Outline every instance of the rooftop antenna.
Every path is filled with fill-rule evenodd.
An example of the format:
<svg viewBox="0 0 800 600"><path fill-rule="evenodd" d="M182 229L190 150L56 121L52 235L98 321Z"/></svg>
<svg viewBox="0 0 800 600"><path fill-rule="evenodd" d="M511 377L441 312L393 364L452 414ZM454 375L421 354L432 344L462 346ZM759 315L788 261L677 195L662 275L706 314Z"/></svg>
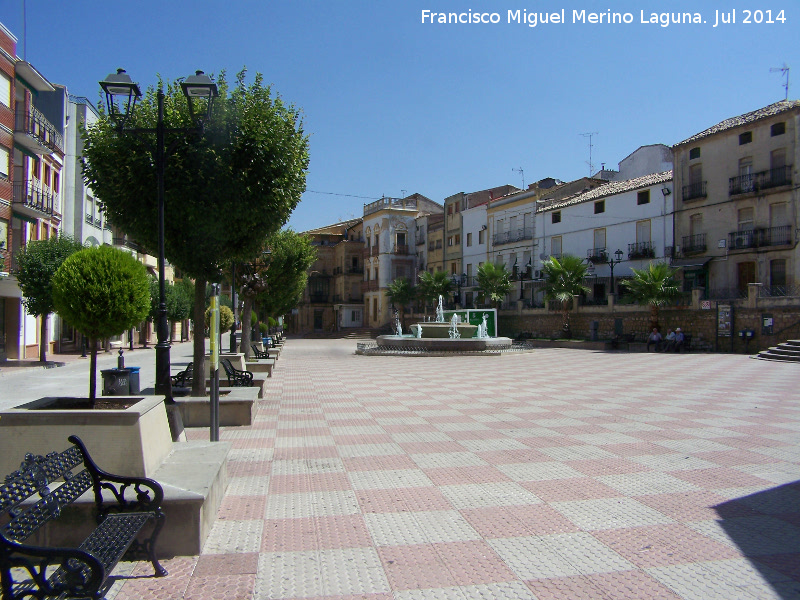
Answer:
<svg viewBox="0 0 800 600"><path fill-rule="evenodd" d="M407 193L407 190L403 189L401 189L401 194L402 194L401 198L405 198Z"/></svg>
<svg viewBox="0 0 800 600"><path fill-rule="evenodd" d="M512 171L517 172L519 172L522 178L522 190L525 190L525 188L524 171L522 167L518 168L519 169L512 168Z"/></svg>
<svg viewBox="0 0 800 600"><path fill-rule="evenodd" d="M594 166L592 160L592 150L593 146L592 141L592 137L595 135L599 135L599 132L587 132L589 133L584 133L578 134L584 137L588 137L589 141L589 159L588 163L589 167L589 177L591 177L594 171Z"/></svg>
<svg viewBox="0 0 800 600"><path fill-rule="evenodd" d="M780 72L783 77L785 77L785 81L782 87L784 87L785 91L785 100L788 100L789 82L789 76L790 68L785 62L782 67L770 68L770 72Z"/></svg>

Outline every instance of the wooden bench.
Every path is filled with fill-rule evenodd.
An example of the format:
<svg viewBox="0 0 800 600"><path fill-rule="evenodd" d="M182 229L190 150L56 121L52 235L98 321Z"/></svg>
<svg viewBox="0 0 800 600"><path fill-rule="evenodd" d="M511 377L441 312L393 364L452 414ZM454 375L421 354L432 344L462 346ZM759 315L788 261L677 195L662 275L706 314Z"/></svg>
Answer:
<svg viewBox="0 0 800 600"><path fill-rule="evenodd" d="M220 361L227 376L229 387L249 387L253 385L253 373L249 371L242 371L237 369L232 365L230 360L226 358L221 358Z"/></svg>
<svg viewBox="0 0 800 600"><path fill-rule="evenodd" d="M158 562L155 551L156 541L165 521L161 506L163 499L163 488L153 479L119 476L108 473L97 467L80 439L73 435L67 439L74 445L62 452L52 452L45 456L28 454L18 470L7 476L0 488L0 579L3 600L18 600L49 597L101 599L106 592L105 585L112 570L129 549L144 552L159 578L168 574ZM48 522L58 518L62 510L90 489L94 492L97 527L78 547L47 547L28 545L24 542ZM152 520L153 532L141 543L136 540L140 532Z"/></svg>

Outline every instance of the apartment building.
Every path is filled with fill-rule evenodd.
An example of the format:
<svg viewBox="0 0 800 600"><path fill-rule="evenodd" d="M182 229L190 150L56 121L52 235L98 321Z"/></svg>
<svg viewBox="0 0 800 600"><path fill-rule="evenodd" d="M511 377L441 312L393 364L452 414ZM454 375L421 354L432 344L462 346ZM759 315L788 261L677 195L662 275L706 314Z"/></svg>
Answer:
<svg viewBox="0 0 800 600"><path fill-rule="evenodd" d="M0 359L17 359L38 356L40 344L46 344L51 352L56 340L52 325L48 325L48 339L40 339L40 321L24 311L21 291L12 273L15 254L30 241L48 238L57 233L61 222L61 192L65 153L64 134L67 120L66 89L53 85L29 63L16 57L16 37L0 23L0 264Z"/></svg>
<svg viewBox="0 0 800 600"><path fill-rule="evenodd" d="M747 296L749 284L761 283L761 294L779 296L788 295L793 286L800 284L800 263L797 249L798 203L797 178L800 100L778 102L751 112L727 119L674 145L676 204L676 264L682 266L684 289L705 288L707 297L714 299L733 299Z"/></svg>

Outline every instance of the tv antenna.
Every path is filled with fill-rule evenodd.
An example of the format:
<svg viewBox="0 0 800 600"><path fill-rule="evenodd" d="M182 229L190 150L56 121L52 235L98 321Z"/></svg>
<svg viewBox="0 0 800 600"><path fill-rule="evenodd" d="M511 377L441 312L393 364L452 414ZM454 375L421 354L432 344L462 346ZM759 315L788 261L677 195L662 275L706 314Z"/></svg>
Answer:
<svg viewBox="0 0 800 600"><path fill-rule="evenodd" d="M592 141L592 137L595 135L599 135L599 132L587 132L589 133L584 133L578 134L584 137L588 137L589 141L589 159L588 163L589 167L589 177L591 177L594 171L594 166L592 160L592 150L593 146Z"/></svg>
<svg viewBox="0 0 800 600"><path fill-rule="evenodd" d="M784 87L785 91L785 100L788 100L789 82L789 76L790 68L785 62L782 67L770 68L770 73L776 72L780 72L783 77L785 77L785 81L782 87Z"/></svg>
<svg viewBox="0 0 800 600"><path fill-rule="evenodd" d="M522 178L522 190L525 190L525 188L524 171L522 167L518 168L519 169L512 168L512 171L517 172L519 172Z"/></svg>

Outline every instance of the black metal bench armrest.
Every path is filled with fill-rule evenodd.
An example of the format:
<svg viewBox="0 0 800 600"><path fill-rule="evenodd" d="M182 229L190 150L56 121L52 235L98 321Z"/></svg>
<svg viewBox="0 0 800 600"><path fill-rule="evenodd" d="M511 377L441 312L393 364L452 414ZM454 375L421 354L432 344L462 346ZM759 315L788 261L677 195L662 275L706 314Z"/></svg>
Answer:
<svg viewBox="0 0 800 600"><path fill-rule="evenodd" d="M252 348L254 352L256 358L263 359L265 358L269 358L269 354L268 352L264 352L258 349L256 345L252 345Z"/></svg>

